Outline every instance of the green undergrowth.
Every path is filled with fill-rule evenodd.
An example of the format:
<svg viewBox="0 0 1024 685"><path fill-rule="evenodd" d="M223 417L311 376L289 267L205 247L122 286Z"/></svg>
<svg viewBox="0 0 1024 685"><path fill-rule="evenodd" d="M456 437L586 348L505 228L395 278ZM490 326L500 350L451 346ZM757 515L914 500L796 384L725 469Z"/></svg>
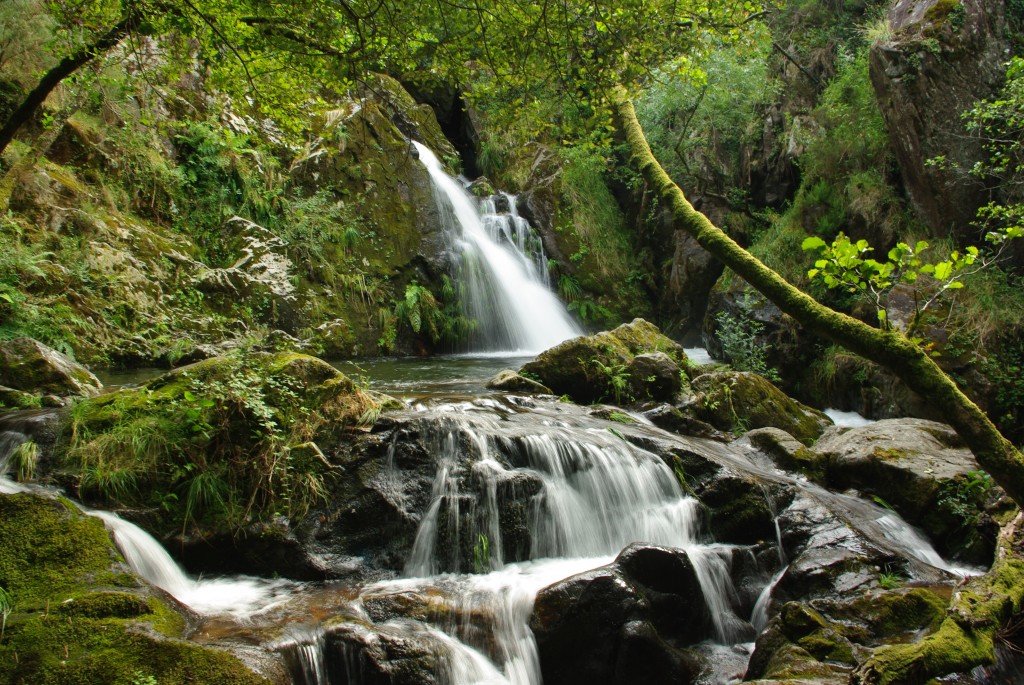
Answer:
<svg viewBox="0 0 1024 685"><path fill-rule="evenodd" d="M183 617L145 587L138 578L126 570L101 520L84 515L69 501L19 494L0 496L0 586L8 595L11 609L0 642L0 684L9 685L133 685L141 677L151 677L162 685L193 683L258 684L267 681L247 670L230 654L180 641L185 627Z"/></svg>
<svg viewBox="0 0 1024 685"><path fill-rule="evenodd" d="M324 499L334 468L325 455L346 431L370 425L391 400L365 390L326 363L310 356L292 353L239 353L181 368L140 386L84 400L74 405L66 432L64 464L76 473L81 496L123 506L143 506L156 510L164 526L182 529L191 524L230 529L248 521L277 514L300 517L313 504Z"/></svg>

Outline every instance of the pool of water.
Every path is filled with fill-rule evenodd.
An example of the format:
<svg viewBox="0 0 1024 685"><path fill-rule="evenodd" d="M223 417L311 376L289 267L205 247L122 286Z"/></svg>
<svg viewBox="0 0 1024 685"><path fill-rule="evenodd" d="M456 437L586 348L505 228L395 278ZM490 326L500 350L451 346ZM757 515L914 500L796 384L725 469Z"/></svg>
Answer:
<svg viewBox="0 0 1024 685"><path fill-rule="evenodd" d="M332 365L353 379L364 379L370 388L399 397L416 398L435 396L481 395L489 392L485 386L488 381L503 369L518 369L534 357L510 353L506 354L471 355L450 355L425 358L381 358L357 360L333 361Z"/></svg>

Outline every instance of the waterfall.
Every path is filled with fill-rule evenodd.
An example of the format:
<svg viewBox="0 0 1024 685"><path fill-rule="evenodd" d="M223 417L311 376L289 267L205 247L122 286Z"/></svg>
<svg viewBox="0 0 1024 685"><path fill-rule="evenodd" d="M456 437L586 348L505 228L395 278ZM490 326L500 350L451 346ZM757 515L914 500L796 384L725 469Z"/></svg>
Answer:
<svg viewBox="0 0 1024 685"><path fill-rule="evenodd" d="M467 315L479 322L477 338L473 343L476 352L515 352L523 354L535 354L582 333L565 308L548 286L546 261L529 225L516 211L514 197L502 195L509 205L508 213L497 213L495 201L486 201L483 216L474 198L453 178L446 173L437 157L424 145L413 142L430 176L446 239L458 258L458 278Z"/></svg>

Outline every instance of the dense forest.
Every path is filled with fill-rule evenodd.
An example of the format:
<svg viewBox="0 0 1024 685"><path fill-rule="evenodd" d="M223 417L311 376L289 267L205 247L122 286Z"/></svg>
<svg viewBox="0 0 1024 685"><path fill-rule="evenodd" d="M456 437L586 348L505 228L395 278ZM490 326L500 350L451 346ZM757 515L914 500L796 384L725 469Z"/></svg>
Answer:
<svg viewBox="0 0 1024 685"><path fill-rule="evenodd" d="M1019 0L795 0L759 2L400 2L396 0L6 0L0 13L0 683L516 683L999 683L1024 678L1024 555L1019 506L1024 497L1024 15Z"/></svg>

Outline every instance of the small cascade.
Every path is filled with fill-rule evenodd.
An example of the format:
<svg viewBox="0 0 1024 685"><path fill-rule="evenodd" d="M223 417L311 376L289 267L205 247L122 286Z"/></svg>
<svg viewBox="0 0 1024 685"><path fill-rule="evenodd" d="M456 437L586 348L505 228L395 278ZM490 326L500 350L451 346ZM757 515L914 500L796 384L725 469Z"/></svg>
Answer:
<svg viewBox="0 0 1024 685"><path fill-rule="evenodd" d="M536 354L565 340L583 333L549 287L545 258L539 243L529 225L516 211L514 197L499 195L502 204L508 203L508 212L500 212L493 197L478 209L476 201L457 180L446 173L437 157L425 146L413 140L421 161L430 175L445 234L453 251L459 260L458 277L467 314L479 323L477 338L472 344L472 352L514 352Z"/></svg>
<svg viewBox="0 0 1024 685"><path fill-rule="evenodd" d="M684 549L693 565L718 641L730 645L750 636L752 628L735 613L740 600L730 577L734 547L700 542L698 501L684 495L671 469L657 455L637 447L610 432L571 425L530 423L529 430L510 430L505 421L454 406L450 414L439 421L433 440L436 468L430 505L423 517L405 573L414 579L395 583L433 583L431 576L475 570L479 573L458 579L462 604L450 613L457 618L445 629L471 647L491 654L509 684L538 685L541 681L537 649L528 623L537 591L569 576L610 563L625 546L636 541ZM503 551L510 549L499 522L517 508L528 508L525 523L529 539L517 558L503 558ZM464 627L483 612L493 623L485 640ZM488 540L489 556L481 560L476 542ZM471 679L452 683L491 682ZM520 484L518 494L509 484Z"/></svg>
<svg viewBox="0 0 1024 685"><path fill-rule="evenodd" d="M190 608L205 614L227 614L243 618L255 612L266 611L286 600L297 584L283 580L271 580L242 576L206 579L192 579L155 539L140 527L109 512L83 508L84 512L103 520L132 570L152 584L163 589Z"/></svg>

